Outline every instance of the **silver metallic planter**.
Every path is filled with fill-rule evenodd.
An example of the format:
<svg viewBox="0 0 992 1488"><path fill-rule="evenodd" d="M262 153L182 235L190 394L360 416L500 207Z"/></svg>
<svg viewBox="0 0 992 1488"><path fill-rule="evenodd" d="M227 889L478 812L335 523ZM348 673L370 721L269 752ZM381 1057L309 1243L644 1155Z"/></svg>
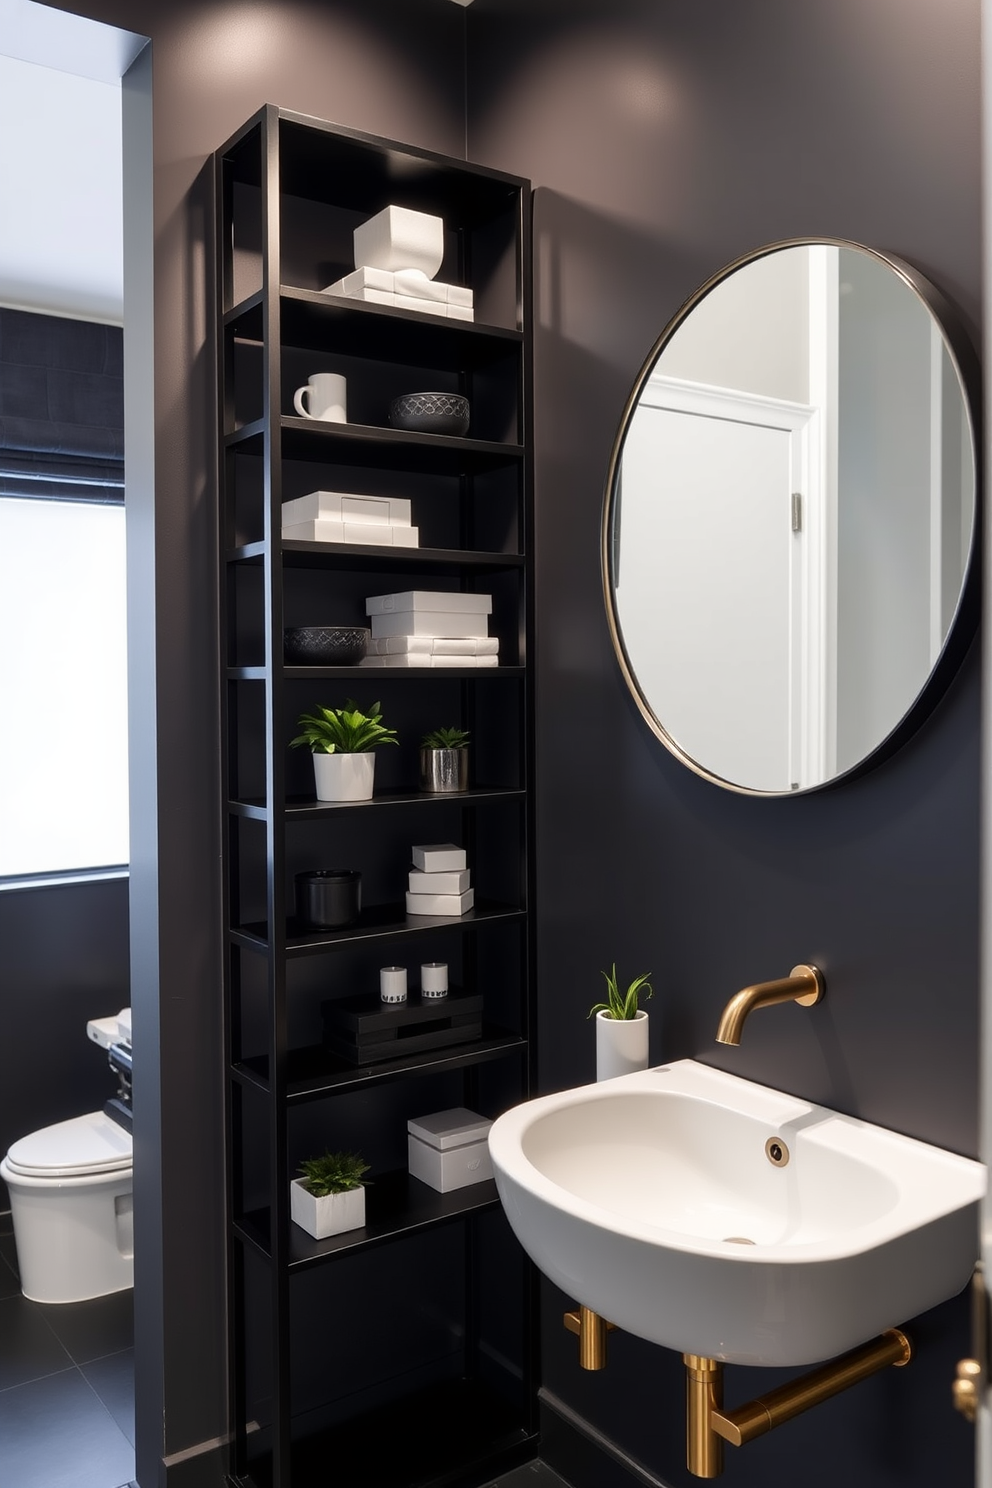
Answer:
<svg viewBox="0 0 992 1488"><path fill-rule="evenodd" d="M433 793L455 793L467 791L468 786L468 748L436 748L422 747L420 751L420 790Z"/></svg>

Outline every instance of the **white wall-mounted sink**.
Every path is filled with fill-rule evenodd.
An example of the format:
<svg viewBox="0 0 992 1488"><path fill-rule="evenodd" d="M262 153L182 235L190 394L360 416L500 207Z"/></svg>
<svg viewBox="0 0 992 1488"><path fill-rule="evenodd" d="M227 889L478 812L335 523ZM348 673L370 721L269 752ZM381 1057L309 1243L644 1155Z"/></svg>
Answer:
<svg viewBox="0 0 992 1488"><path fill-rule="evenodd" d="M978 1253L978 1204L986 1186L984 1165L687 1059L673 1064L529 1101L498 1118L489 1137L496 1182L510 1225L537 1266L568 1295L627 1331L666 1347L723 1361L765 1365L803 1365L832 1357L948 1298L967 1285ZM765 1151L769 1140L788 1151L788 1161L777 1166Z"/></svg>

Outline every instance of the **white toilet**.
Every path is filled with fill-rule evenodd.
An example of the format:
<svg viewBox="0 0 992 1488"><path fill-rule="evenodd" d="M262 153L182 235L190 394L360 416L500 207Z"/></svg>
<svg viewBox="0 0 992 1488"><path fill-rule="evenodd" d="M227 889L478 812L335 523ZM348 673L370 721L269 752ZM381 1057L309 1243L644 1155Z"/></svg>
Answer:
<svg viewBox="0 0 992 1488"><path fill-rule="evenodd" d="M13 1143L0 1166L0 1174L8 1186L22 1291L28 1299L45 1303L67 1303L90 1299L133 1286L133 1177L131 1132L104 1111L90 1113L40 1129ZM130 1008L115 1018L95 1020L86 1026L90 1037L110 1051L111 1064L121 1078L121 1091L107 1106L126 1121L130 1105Z"/></svg>

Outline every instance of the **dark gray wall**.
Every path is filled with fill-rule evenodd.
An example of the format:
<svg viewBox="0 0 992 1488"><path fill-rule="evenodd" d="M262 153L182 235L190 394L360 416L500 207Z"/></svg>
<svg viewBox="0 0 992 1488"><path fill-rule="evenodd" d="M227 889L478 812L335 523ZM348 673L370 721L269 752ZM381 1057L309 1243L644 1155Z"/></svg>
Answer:
<svg viewBox="0 0 992 1488"><path fill-rule="evenodd" d="M898 755L860 781L820 795L771 802L736 797L696 778L662 750L627 697L609 640L598 573L601 502L611 443L627 391L658 333L688 295L724 263L765 242L797 235L846 236L912 260L959 304L977 341L980 287L979 0L934 5L928 0L759 0L719 8L692 1L476 0L469 12L469 154L535 181L539 978L542 1087L552 1089L593 1077L593 1037L584 1012L602 991L598 970L616 960L623 975L653 970L652 1057L691 1056L972 1155L976 1148L979 658L975 647L938 710ZM876 1380L730 1459L736 1484L911 1488L971 1482L972 1433L948 1408L953 1360L967 1349L966 1303L956 1299L913 1325L921 1355L906 1373ZM668 1484L684 1485L681 1361L630 1338L614 1339L608 1372L584 1378L559 1323L564 1299L545 1288L545 1389ZM783 974L800 960L815 960L827 973L828 1002L813 1015L788 1006L757 1015L737 1051L713 1044L720 1007L740 985ZM580 1488L602 1488L609 1474L593 1452L568 1453L557 1424L549 1447ZM770 1382L765 1375L730 1370L727 1397L733 1404Z"/></svg>
<svg viewBox="0 0 992 1488"><path fill-rule="evenodd" d="M132 697L141 702L132 727L132 797L138 809L132 832L131 917L136 1090L135 1103L137 1470L139 1484L220 1482L213 1459L162 1462L223 1434L226 1426L223 1183L218 738L217 720L214 381L210 296L212 208L209 156L250 114L267 102L460 156L464 147L464 13L437 0L285 0L277 6L197 0L85 0L65 8L151 37L154 104L154 356L153 457L143 434L130 438L148 390L140 366L144 328L140 310L127 303L129 562L136 580L129 624ZM147 59L136 64L130 90L138 130ZM132 276L152 266L131 263Z"/></svg>
<svg viewBox="0 0 992 1488"><path fill-rule="evenodd" d="M0 1153L5 1152L12 1141L40 1127L99 1108L117 1089L102 1050L88 1040L85 1025L91 1018L112 1015L128 1003L128 880L113 880L4 890L0 895L0 1003L6 1027L0 1043ZM9 1207L5 1184L0 1183L0 1210Z"/></svg>

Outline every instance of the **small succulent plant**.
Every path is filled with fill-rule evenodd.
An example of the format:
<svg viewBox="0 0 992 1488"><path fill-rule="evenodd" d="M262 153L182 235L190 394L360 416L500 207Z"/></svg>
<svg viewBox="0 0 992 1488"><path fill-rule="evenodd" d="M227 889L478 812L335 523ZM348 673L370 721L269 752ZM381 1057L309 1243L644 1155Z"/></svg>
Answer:
<svg viewBox="0 0 992 1488"><path fill-rule="evenodd" d="M615 962L610 972L601 972L607 984L607 1001L595 1004L589 1011L589 1018L601 1011L609 1018L620 1020L633 1020L637 1014L639 996L643 995L647 999L653 995L653 990L650 980L650 972L637 977L630 983L625 992L621 992L617 979Z"/></svg>
<svg viewBox="0 0 992 1488"><path fill-rule="evenodd" d="M364 1187L363 1174L369 1170L369 1166L359 1154L327 1151L321 1156L305 1160L300 1165L299 1173L306 1181L304 1185L313 1196L319 1198Z"/></svg>
<svg viewBox="0 0 992 1488"><path fill-rule="evenodd" d="M421 742L422 747L436 749L457 749L466 748L469 740L469 731L455 727L442 727L425 734Z"/></svg>

